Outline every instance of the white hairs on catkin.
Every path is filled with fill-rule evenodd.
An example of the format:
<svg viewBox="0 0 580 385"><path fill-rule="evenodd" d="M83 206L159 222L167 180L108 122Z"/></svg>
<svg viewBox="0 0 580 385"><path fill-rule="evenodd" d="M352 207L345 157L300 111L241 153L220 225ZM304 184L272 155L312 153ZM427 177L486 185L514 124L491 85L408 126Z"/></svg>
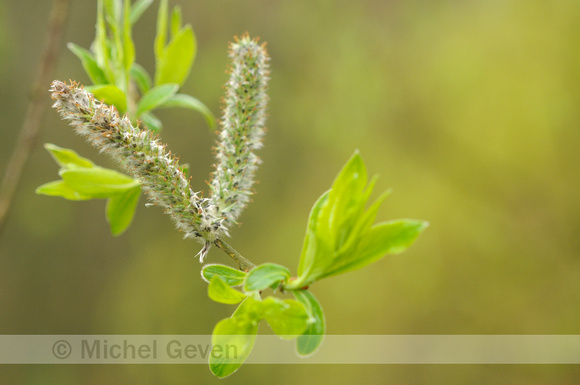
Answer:
<svg viewBox="0 0 580 385"><path fill-rule="evenodd" d="M229 71L230 77L225 86L226 91L221 128L216 147L216 162L210 187L212 192L210 199L211 206L219 210L215 215L224 218L224 225L228 227L236 223L240 214L250 200L255 172L260 161L254 152L261 147L265 129L267 97L267 83L269 79L269 59L264 44L259 44L257 39L251 39L248 35L244 35L231 44L229 54L232 64Z"/></svg>
<svg viewBox="0 0 580 385"><path fill-rule="evenodd" d="M200 198L190 187L189 183L178 162L152 132L133 126L128 116L120 117L116 109L98 101L81 86L74 82L69 85L60 81L53 81L51 89L52 97L55 101L54 106L64 120L68 120L77 133L85 137L89 143L103 152L108 154L123 166L134 178L139 180L151 203L162 207L165 213L169 214L179 230L183 231L185 238L194 238L205 244L201 257L203 258L207 252L208 246L217 236L227 233L227 229L222 225L223 219L212 215L216 210L212 208L208 199Z"/></svg>
<svg viewBox="0 0 580 385"><path fill-rule="evenodd" d="M210 198L201 198L191 188L177 160L151 131L133 126L127 115L120 117L115 107L99 102L79 84L54 81L51 88L52 97L55 101L53 106L70 125L91 144L112 157L140 182L151 203L162 207L165 213L170 215L179 230L184 232L186 238L194 238L205 245L199 254L202 262L209 250L210 245L220 237L228 235L228 226L234 224L249 200L259 159L253 152L260 147L265 128L267 96L267 83L269 79L268 58L264 45L244 34L231 45L229 55L232 61L229 80L225 86L226 91L224 111L216 148L216 163L210 187L212 193Z"/></svg>

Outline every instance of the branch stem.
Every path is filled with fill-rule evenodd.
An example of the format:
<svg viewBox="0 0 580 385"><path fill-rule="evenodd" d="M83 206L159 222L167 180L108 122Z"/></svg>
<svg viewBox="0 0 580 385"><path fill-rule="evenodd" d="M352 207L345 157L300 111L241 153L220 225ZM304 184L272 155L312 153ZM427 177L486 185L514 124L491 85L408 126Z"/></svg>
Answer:
<svg viewBox="0 0 580 385"><path fill-rule="evenodd" d="M57 59L61 45L61 40L66 19L68 14L69 0L54 0L50 14L49 29L47 34L44 53L40 64L38 76L32 86L31 95L25 119L12 155L7 166L5 174L0 187L0 236L4 228L11 203L24 169L39 133L41 121L46 103L45 98L45 89L50 81Z"/></svg>
<svg viewBox="0 0 580 385"><path fill-rule="evenodd" d="M240 270L247 272L256 266L256 265L244 257L232 247L227 243L219 238L216 238L213 243L217 247L223 250L227 254L235 261L237 262Z"/></svg>

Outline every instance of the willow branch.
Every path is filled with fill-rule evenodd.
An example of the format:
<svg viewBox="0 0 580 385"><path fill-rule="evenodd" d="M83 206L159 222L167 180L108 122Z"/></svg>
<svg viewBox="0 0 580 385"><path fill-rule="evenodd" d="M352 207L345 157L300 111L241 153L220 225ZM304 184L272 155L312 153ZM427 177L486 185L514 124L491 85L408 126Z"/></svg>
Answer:
<svg viewBox="0 0 580 385"><path fill-rule="evenodd" d="M37 77L32 86L31 94L26 116L17 141L16 146L7 166L6 172L0 186L0 235L2 234L13 197L30 154L38 136L41 121L46 104L45 99L45 89L51 80L52 75L57 59L66 18L68 14L69 0L54 0L52 6L49 22L49 29L47 35L44 52Z"/></svg>
<svg viewBox="0 0 580 385"><path fill-rule="evenodd" d="M244 257L227 243L219 238L217 238L212 242L215 246L221 249L233 259L238 265L240 270L241 270L246 272L257 266Z"/></svg>

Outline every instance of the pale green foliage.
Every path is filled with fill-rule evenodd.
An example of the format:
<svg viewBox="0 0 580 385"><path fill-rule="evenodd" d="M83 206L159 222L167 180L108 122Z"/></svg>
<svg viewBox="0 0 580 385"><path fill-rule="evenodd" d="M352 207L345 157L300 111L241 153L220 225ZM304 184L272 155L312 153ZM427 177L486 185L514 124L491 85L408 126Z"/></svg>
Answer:
<svg viewBox="0 0 580 385"><path fill-rule="evenodd" d="M296 352L301 356L305 357L313 354L319 347L323 340L326 329L326 322L324 313L320 304L314 295L309 290L294 290L293 293L295 297L305 308L310 318L310 322L308 325L306 330L296 339Z"/></svg>
<svg viewBox="0 0 580 385"><path fill-rule="evenodd" d="M142 121L153 131L159 131L163 125L151 112L158 108L176 107L192 109L202 114L211 128L215 128L215 118L209 109L201 102L192 96L176 93L188 77L196 55L196 45L195 36L190 25L181 26L181 12L178 7L173 8L170 27L171 35L167 44L168 5L166 0L161 1L158 14L157 33L154 48L156 62L154 83L146 69L135 62L135 50L131 32L133 26L151 4L151 0L140 0L131 5L130 0L99 0L96 28L96 37L89 51L73 43L69 43L69 48L80 60L93 85L86 88L99 100L116 107L121 114L128 113L133 122Z"/></svg>
<svg viewBox="0 0 580 385"><path fill-rule="evenodd" d="M320 303L308 289L316 280L357 269L374 262L389 254L400 253L410 246L427 225L425 221L405 219L373 224L379 207L389 193L382 194L368 209L366 208L376 177L367 188L367 174L365 166L357 151L350 159L336 178L330 190L324 193L314 205L309 218L303 251L300 260L297 278L292 278L289 268L273 263L266 263L255 267L246 274L231 282L237 284L243 279L243 293L229 287L216 273L220 271L226 276L230 274L227 268L210 265L207 273L202 272L203 276L214 274L210 284L210 298L222 303L234 303L232 297L238 302L243 298L247 297L230 319L222 320L214 330L214 338L223 343L236 343L243 340L244 357L248 355L254 340L248 335L241 339L240 333L245 330L253 332L253 325L264 318L276 334L284 339L296 339L296 351L301 356L308 356L314 353L322 343L326 327L326 320ZM219 377L225 377L239 368L243 361L228 362L221 358L210 362L211 371ZM297 301L279 299L270 295L261 301L258 293L269 288L292 291ZM230 333L236 324L239 328L232 338L224 334ZM219 296L215 294L218 290L216 282L219 282Z"/></svg>
<svg viewBox="0 0 580 385"><path fill-rule="evenodd" d="M216 275L212 277L210 282L208 286L208 297L217 302L228 304L236 304L242 301L246 296L242 293L232 288L218 276Z"/></svg>
<svg viewBox="0 0 580 385"><path fill-rule="evenodd" d="M298 269L298 278L285 287L294 289L309 285L318 279L358 269L379 259L385 255L399 253L406 249L429 224L424 221L407 219L373 225L377 212L388 193L383 194L366 210L366 206L373 188L376 178L367 187L367 176L366 169L358 153L355 153L335 180L330 190L322 195L312 209L308 223L304 245Z"/></svg>
<svg viewBox="0 0 580 385"><path fill-rule="evenodd" d="M59 174L62 179L57 181L47 183L38 187L35 193L52 196L59 196L69 200L107 199L106 217L108 221L113 235L119 235L125 231L132 221L141 190L140 183L136 180L128 177L116 171L97 166L91 161L78 155L75 151L62 148L52 144L44 144L46 148L54 159L61 167Z"/></svg>
<svg viewBox="0 0 580 385"><path fill-rule="evenodd" d="M207 264L201 271L202 277L205 281L209 283L214 276L218 276L220 278L230 286L238 286L242 284L246 275L246 273L242 271L235 269L225 265L215 264Z"/></svg>
<svg viewBox="0 0 580 385"><path fill-rule="evenodd" d="M291 275L290 271L286 267L273 263L267 263L260 265L250 271L245 278L243 287L245 291L258 291L263 290L269 287L276 287L281 282L287 281Z"/></svg>

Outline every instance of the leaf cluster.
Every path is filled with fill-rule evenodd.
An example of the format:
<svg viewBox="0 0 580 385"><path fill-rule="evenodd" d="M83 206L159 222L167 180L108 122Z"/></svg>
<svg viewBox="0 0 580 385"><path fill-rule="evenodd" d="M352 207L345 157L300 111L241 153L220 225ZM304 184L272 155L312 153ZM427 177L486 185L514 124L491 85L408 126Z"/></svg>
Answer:
<svg viewBox="0 0 580 385"><path fill-rule="evenodd" d="M209 283L208 296L215 301L227 304L241 303L232 316L219 322L213 330L213 344L223 346L227 344L236 346L239 355L234 359L222 356L210 358L210 370L219 377L228 376L240 367L249 354L254 344L260 321L265 320L274 332L282 339L296 339L296 351L301 357L313 354L321 344L325 333L325 317L321 306L308 287L318 280L361 268L380 259L388 254L397 254L408 248L428 225L426 221L403 219L374 224L379 207L388 195L387 191L367 208L368 201L377 178L373 178L368 187L366 167L357 151L347 163L336 178L331 188L316 201L309 217L303 249L299 263L297 277L293 277L289 269L275 263L266 263L255 267L248 272L239 271L224 265L206 265L202 271L202 277ZM291 292L295 299L281 299L274 296L261 297L262 292L269 289L282 292ZM242 290L235 290L236 285Z"/></svg>
<svg viewBox="0 0 580 385"><path fill-rule="evenodd" d="M212 346L235 346L238 353L234 358L221 355L210 356L210 369L217 377L226 377L238 369L249 355L254 345L258 330L259 323L264 319L276 335L283 339L296 339L296 352L302 356L308 356L316 350L322 341L325 329L325 321L321 306L312 293L306 290L293 290L295 299L281 299L272 295L261 298L262 291L268 288L281 289L283 284L290 278L290 271L283 266L271 263L267 263L254 268L247 273L222 265L206 265L202 270L202 277L209 282L208 295L214 301L227 304L240 304L231 317L221 320L213 329ZM233 288L241 285L241 291Z"/></svg>
<svg viewBox="0 0 580 385"><path fill-rule="evenodd" d="M144 67L135 62L135 47L132 37L132 27L154 0L140 0L131 5L131 0L99 0L96 27L96 36L89 51L73 43L69 43L68 47L80 60L93 85L86 87L96 98L116 107L120 114L128 114L134 122L141 121L152 131L159 131L162 127L162 122L151 112L158 108L178 107L191 109L202 114L211 129L215 128L215 119L212 113L202 102L190 95L177 92L188 77L196 55L197 47L194 33L190 25L182 25L182 18L180 8L176 7L169 13L167 0L162 0L159 7L156 34L154 45L155 63L155 72L153 78Z"/></svg>
<svg viewBox="0 0 580 385"><path fill-rule="evenodd" d="M75 151L59 147L53 144L44 144L46 149L60 166L59 175L62 179L41 185L36 190L37 194L52 196L59 196L71 200L107 199L106 212L106 218L109 223L112 234L116 236L122 234L128 227L132 221L141 192L141 185L138 181L114 170L97 166L91 161L78 155Z"/></svg>

